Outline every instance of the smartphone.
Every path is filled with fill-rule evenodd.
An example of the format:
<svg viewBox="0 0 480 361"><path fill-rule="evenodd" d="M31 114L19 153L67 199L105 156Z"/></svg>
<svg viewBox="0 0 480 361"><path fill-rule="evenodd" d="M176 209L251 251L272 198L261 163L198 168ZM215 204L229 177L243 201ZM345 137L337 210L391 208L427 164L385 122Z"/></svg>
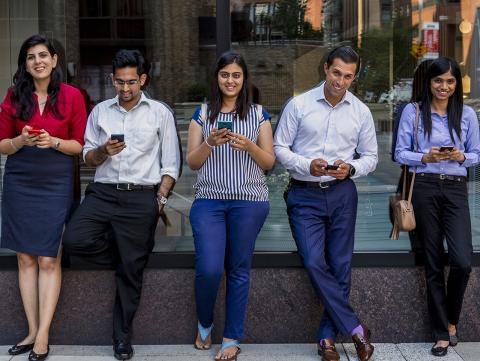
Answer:
<svg viewBox="0 0 480 361"><path fill-rule="evenodd" d="M229 121L218 121L218 129L222 129L226 128L227 129L232 130L232 128L233 122Z"/></svg>
<svg viewBox="0 0 480 361"><path fill-rule="evenodd" d="M336 170L340 167L337 165L332 165L328 164L325 168L327 170Z"/></svg>
<svg viewBox="0 0 480 361"><path fill-rule="evenodd" d="M111 140L118 140L120 142L124 142L124 134L111 134Z"/></svg>
<svg viewBox="0 0 480 361"><path fill-rule="evenodd" d="M32 136L36 136L41 134L42 132L42 130L40 129L31 129L29 130L28 131L29 135Z"/></svg>
<svg viewBox="0 0 480 361"><path fill-rule="evenodd" d="M440 152L451 151L454 149L454 146L441 146L439 150Z"/></svg>

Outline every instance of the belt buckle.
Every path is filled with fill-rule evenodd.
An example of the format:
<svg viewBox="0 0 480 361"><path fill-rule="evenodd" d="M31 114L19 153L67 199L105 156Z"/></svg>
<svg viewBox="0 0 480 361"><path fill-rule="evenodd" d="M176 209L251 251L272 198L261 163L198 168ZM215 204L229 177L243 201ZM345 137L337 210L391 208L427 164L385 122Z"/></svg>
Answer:
<svg viewBox="0 0 480 361"><path fill-rule="evenodd" d="M327 183L329 182L318 182L319 187L322 189L326 189L330 187L331 186Z"/></svg>
<svg viewBox="0 0 480 361"><path fill-rule="evenodd" d="M117 184L116 187L117 190L126 191L130 191L134 189L132 188L131 187L132 183L128 183L124 184ZM125 186L126 184L126 188Z"/></svg>
<svg viewBox="0 0 480 361"><path fill-rule="evenodd" d="M445 174L440 174L439 177L440 180L444 180L447 179Z"/></svg>

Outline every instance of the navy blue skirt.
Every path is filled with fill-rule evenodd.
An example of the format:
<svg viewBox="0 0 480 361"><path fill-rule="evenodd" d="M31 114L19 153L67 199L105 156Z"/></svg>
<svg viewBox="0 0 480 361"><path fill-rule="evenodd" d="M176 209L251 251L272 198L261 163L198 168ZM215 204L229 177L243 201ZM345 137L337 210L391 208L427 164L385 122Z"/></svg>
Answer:
<svg viewBox="0 0 480 361"><path fill-rule="evenodd" d="M35 147L24 146L16 153L8 156L5 166L3 185L1 235L1 247L10 249L14 251L38 256L57 257L64 225L70 213L73 200L73 157L64 154L52 149L42 149Z"/></svg>

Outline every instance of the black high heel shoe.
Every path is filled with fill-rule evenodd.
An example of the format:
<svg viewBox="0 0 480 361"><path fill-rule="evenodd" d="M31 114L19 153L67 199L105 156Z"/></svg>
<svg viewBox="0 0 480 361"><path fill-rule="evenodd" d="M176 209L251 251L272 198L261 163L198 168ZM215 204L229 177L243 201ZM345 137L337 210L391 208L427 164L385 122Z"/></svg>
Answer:
<svg viewBox="0 0 480 361"><path fill-rule="evenodd" d="M28 352L32 350L34 346L34 343L30 344L20 345L16 344L9 349L8 348L8 353L13 356L22 354Z"/></svg>
<svg viewBox="0 0 480 361"><path fill-rule="evenodd" d="M33 351L33 349L31 350L29 355L28 358L29 361L41 361L47 359L50 349L49 350L49 345L47 345L47 352L43 354L38 354Z"/></svg>

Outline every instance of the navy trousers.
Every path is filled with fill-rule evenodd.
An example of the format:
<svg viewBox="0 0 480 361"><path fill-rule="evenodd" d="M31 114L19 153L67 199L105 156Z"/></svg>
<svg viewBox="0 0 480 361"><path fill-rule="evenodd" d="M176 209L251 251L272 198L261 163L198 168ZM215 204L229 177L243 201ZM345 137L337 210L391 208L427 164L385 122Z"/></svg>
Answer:
<svg viewBox="0 0 480 361"><path fill-rule="evenodd" d="M226 274L226 313L224 331L224 338L242 339L244 335L244 324L249 290L251 265L255 242L257 236L265 220L269 210L269 202L260 202L237 200L226 200L196 199L193 204L190 213L190 220L194 238L196 254L196 271L195 286L196 308L199 321L203 327L208 327L213 324L215 300L224 270Z"/></svg>
<svg viewBox="0 0 480 361"><path fill-rule="evenodd" d="M317 334L317 340L328 338L335 340L338 333L348 334L361 323L349 303L349 296L351 281L351 262L353 251L356 216L358 198L355 184L349 179L329 188L309 188L292 184L286 196L288 214L291 228L297 247L313 286L325 309L320 324Z"/></svg>

